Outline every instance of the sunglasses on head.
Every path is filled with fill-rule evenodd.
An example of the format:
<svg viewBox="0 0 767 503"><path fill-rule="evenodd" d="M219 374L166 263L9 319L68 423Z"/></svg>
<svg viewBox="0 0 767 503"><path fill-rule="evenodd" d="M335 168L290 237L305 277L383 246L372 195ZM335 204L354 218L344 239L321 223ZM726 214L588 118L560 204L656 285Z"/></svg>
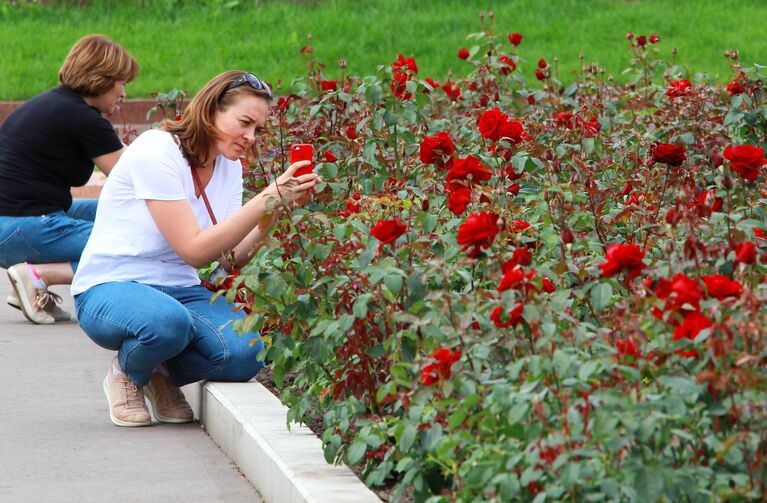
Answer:
<svg viewBox="0 0 767 503"><path fill-rule="evenodd" d="M260 91L265 91L268 95L270 99L273 98L272 91L268 84L264 82L254 74L249 72L246 72L227 86L226 91L233 89L247 83L249 85L254 89Z"/></svg>

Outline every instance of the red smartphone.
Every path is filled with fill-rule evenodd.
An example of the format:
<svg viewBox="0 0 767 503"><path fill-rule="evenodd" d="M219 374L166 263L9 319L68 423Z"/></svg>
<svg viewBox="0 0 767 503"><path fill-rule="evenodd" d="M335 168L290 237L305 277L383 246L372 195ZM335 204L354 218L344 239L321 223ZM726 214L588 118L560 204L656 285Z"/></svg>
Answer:
<svg viewBox="0 0 767 503"><path fill-rule="evenodd" d="M294 173L294 178L305 174L313 173L314 162L313 161L313 148L311 144L295 144L290 146L290 165L299 161L312 161L311 165L300 168Z"/></svg>

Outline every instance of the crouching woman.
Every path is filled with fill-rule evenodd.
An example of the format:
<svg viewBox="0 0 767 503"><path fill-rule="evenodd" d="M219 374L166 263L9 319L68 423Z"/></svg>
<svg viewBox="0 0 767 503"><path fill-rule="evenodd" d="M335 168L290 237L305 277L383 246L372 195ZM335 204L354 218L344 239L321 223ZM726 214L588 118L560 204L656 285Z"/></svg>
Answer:
<svg viewBox="0 0 767 503"><path fill-rule="evenodd" d="M192 100L179 121L167 121L161 129L144 132L125 151L104 186L91 235L72 283L78 322L87 335L100 346L117 352L103 383L112 422L120 426L142 426L152 424L145 398L150 401L158 421L176 423L192 421L192 412L178 387L199 380L248 381L264 366L256 357L264 343L234 333L230 321L244 314L234 312L222 296L211 303L211 292L202 286L195 270L217 259L227 270L247 263L271 229L258 226L276 207L297 206L308 200L311 188L319 181L314 173L293 177L295 171L309 162L296 162L264 190L243 205L242 169L239 158L252 150L257 136L265 126L272 97L271 88L250 72L232 71L215 76Z"/></svg>

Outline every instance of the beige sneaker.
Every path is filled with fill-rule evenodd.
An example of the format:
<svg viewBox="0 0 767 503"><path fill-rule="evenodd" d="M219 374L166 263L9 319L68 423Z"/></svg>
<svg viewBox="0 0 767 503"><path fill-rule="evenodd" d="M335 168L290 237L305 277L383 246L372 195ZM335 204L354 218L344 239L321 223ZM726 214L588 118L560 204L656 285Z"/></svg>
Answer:
<svg viewBox="0 0 767 503"><path fill-rule="evenodd" d="M51 296L59 297L57 295L50 292L45 288L38 289L32 283L28 267L26 263L22 263L13 266L8 269L7 273L19 301L20 307L25 317L30 321L37 324L52 324L56 321L52 316L45 311L44 307L50 300Z"/></svg>
<svg viewBox="0 0 767 503"><path fill-rule="evenodd" d="M44 306L44 310L53 317L55 321L68 321L72 319L71 314L68 312L58 307L57 302L61 302L61 298L57 295L49 292L49 299ZM14 288L7 297L7 303L12 307L21 310L21 303Z"/></svg>
<svg viewBox="0 0 767 503"><path fill-rule="evenodd" d="M191 407L186 400L183 393L178 387L174 385L169 376L158 372L153 372L150 378L149 384L146 386L145 393L147 400L151 403L155 416L158 421L166 423L184 423L191 422L194 416Z"/></svg>
<svg viewBox="0 0 767 503"><path fill-rule="evenodd" d="M109 404L110 417L114 425L130 427L151 425L151 418L146 404L142 387L137 385L126 375L115 375L110 364L109 370L103 382L103 388Z"/></svg>

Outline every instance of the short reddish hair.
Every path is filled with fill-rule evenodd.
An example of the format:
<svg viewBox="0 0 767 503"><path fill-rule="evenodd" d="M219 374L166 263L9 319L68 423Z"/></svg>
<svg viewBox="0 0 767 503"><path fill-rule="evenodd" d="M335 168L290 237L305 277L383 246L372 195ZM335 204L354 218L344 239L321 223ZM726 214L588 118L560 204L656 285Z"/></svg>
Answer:
<svg viewBox="0 0 767 503"><path fill-rule="evenodd" d="M125 48L102 35L89 35L78 40L69 52L59 72L59 82L83 96L97 96L106 92L112 88L117 81L131 82L139 74L139 65Z"/></svg>

